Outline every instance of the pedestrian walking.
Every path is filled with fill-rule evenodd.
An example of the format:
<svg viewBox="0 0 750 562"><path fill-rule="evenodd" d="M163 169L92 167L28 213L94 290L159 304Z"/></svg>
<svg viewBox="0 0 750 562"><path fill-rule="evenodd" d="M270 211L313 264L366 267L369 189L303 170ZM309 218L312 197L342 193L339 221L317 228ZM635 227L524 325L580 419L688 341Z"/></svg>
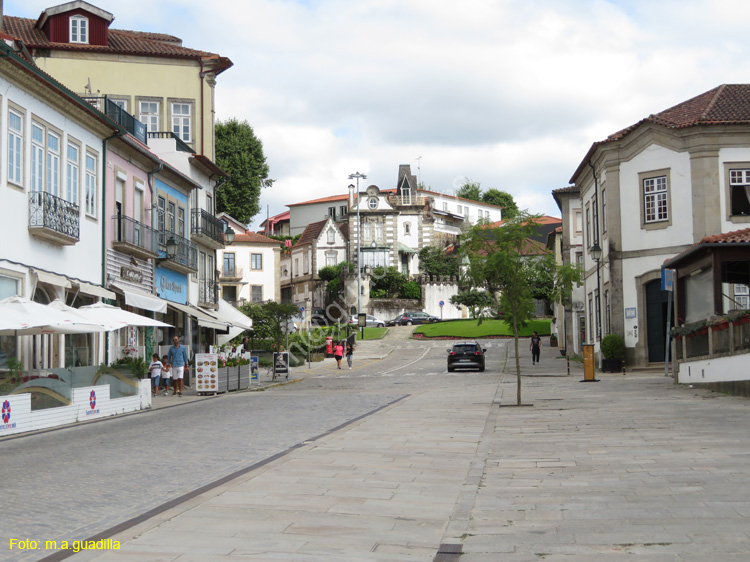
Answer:
<svg viewBox="0 0 750 562"><path fill-rule="evenodd" d="M158 395L160 380L161 372L163 368L163 365L159 358L158 354L154 353L152 357L152 361L149 366L149 372L150 372L153 390L153 397Z"/></svg>
<svg viewBox="0 0 750 562"><path fill-rule="evenodd" d="M344 352L344 348L342 342L337 342L334 348L334 357L336 361L338 369L341 369L341 361L343 357Z"/></svg>
<svg viewBox="0 0 750 562"><path fill-rule="evenodd" d="M167 355L162 357L162 365L163 365L161 374L162 384L164 391L164 395L167 396L169 391L171 379L171 373Z"/></svg>
<svg viewBox="0 0 750 562"><path fill-rule="evenodd" d="M189 369L189 357L188 359L186 348L180 345L179 339L176 335L173 339L173 346L169 348L168 356L173 384L173 396L178 394L182 397L184 369Z"/></svg>
<svg viewBox="0 0 750 562"><path fill-rule="evenodd" d="M530 346L529 348L532 354L532 364L538 364L540 359L541 338L535 330L530 340Z"/></svg>
<svg viewBox="0 0 750 562"><path fill-rule="evenodd" d="M346 344L346 357L349 370L352 370L353 354L355 347L352 341L348 340Z"/></svg>

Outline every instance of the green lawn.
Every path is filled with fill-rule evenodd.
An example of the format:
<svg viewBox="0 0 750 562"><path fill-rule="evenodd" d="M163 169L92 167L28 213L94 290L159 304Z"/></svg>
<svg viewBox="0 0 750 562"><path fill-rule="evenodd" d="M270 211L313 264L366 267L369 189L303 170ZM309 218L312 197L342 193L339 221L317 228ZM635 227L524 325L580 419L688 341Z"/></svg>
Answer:
<svg viewBox="0 0 750 562"><path fill-rule="evenodd" d="M476 318L468 320L452 320L419 326L414 331L415 335L422 334L426 337L456 337L469 339L496 336L513 337L512 327L502 320L486 319L478 326ZM535 330L542 336L550 335L551 320L546 319L531 320L526 327L519 330L519 337L530 337Z"/></svg>

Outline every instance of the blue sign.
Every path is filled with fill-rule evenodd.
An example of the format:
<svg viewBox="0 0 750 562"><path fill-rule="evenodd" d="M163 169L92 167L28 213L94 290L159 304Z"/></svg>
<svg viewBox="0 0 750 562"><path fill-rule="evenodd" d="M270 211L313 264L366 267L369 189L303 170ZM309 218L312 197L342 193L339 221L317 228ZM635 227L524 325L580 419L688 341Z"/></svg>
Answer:
<svg viewBox="0 0 750 562"><path fill-rule="evenodd" d="M664 291L674 291L674 283L676 278L675 271L671 269L663 268L661 270L661 289Z"/></svg>
<svg viewBox="0 0 750 562"><path fill-rule="evenodd" d="M182 274L170 269L161 267L155 267L155 285L158 296L166 300L182 304L186 304L188 300L187 292L188 284L187 274Z"/></svg>
<svg viewBox="0 0 750 562"><path fill-rule="evenodd" d="M440 301L439 302L439 306L442 308L444 305L446 303L442 300Z"/></svg>

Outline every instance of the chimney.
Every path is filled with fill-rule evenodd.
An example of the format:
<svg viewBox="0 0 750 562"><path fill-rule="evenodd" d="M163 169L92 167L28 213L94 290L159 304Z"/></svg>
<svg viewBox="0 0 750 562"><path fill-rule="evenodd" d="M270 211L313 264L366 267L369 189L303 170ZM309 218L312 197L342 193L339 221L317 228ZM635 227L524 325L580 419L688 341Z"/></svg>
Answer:
<svg viewBox="0 0 750 562"><path fill-rule="evenodd" d="M349 208L351 211L354 207L354 197L355 185L353 184L348 185L349 191ZM2 0L0 0L1 3Z"/></svg>

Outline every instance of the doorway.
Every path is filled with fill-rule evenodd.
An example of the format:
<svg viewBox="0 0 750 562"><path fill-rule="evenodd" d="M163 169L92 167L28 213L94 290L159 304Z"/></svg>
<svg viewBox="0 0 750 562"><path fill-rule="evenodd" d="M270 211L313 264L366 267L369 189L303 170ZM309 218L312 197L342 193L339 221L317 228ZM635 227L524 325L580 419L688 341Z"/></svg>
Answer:
<svg viewBox="0 0 750 562"><path fill-rule="evenodd" d="M646 300L646 321L648 356L648 362L653 363L663 363L665 359L665 343L667 320L668 301L671 293L661 290L661 280L657 279L650 282L645 285ZM674 310L671 315L674 316Z"/></svg>

